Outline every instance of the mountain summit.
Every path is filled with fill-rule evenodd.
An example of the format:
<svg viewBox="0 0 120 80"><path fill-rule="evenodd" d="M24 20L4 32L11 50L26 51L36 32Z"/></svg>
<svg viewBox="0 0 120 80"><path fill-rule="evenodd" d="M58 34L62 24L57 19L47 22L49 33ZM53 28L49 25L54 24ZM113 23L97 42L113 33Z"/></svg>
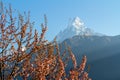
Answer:
<svg viewBox="0 0 120 80"><path fill-rule="evenodd" d="M66 29L62 31L61 30L57 36L57 41L60 42L64 41L65 39L72 38L72 37L77 35L84 36L89 36L98 35L96 36L100 35L98 36L102 35L98 33L95 33L92 29L85 27L84 22L82 22L82 21L79 17L75 17L74 19L70 21Z"/></svg>

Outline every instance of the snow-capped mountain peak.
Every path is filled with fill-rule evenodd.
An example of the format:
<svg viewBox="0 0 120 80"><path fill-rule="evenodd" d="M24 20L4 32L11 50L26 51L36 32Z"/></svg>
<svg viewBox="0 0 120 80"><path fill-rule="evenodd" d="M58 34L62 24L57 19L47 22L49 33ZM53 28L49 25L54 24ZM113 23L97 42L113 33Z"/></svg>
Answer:
<svg viewBox="0 0 120 80"><path fill-rule="evenodd" d="M57 41L61 42L65 40L65 39L72 38L72 37L77 35L84 36L98 35L98 33L96 33L92 30L89 28L85 27L84 22L82 22L82 21L79 17L75 17L74 19L70 21L70 22L65 30L61 31L60 32L57 36Z"/></svg>
<svg viewBox="0 0 120 80"><path fill-rule="evenodd" d="M84 23L81 21L79 17L76 17L73 21L72 25L76 28L78 29L84 26Z"/></svg>
<svg viewBox="0 0 120 80"><path fill-rule="evenodd" d="M79 35L81 33L79 32L84 32L85 28L84 24L79 17L75 17L72 22L70 26L75 32L75 35ZM68 27L69 27L69 26L68 25Z"/></svg>

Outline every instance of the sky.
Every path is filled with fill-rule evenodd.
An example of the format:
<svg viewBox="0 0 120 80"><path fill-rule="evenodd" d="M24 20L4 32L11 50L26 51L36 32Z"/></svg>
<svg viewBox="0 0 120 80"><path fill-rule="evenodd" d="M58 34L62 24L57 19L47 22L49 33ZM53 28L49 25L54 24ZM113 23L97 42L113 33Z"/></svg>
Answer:
<svg viewBox="0 0 120 80"><path fill-rule="evenodd" d="M31 17L31 21L34 21L35 23L34 28L40 31L40 24L43 23L44 19L44 14L48 15L47 16L48 22L48 30L45 37L48 40L53 40L53 39L60 31L65 29L67 26L70 18L71 19L72 19L77 16L84 22L85 26L92 29L96 32L102 33L108 35L114 36L115 35L120 35L120 0L0 0L1 1L3 2L5 6L9 6L7 5L10 4L12 5L12 8L17 10L21 13L30 11Z"/></svg>

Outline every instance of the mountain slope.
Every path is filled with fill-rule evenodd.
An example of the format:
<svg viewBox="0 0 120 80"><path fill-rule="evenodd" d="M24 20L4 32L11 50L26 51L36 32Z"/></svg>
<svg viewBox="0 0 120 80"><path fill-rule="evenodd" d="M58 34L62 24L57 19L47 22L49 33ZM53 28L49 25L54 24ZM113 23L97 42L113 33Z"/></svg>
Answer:
<svg viewBox="0 0 120 80"><path fill-rule="evenodd" d="M90 76L91 76L93 80L119 80L120 78L119 76L120 72L119 68L120 66L120 62L119 64L120 58L120 36L83 36L77 35L79 36L75 36L71 38L67 39L61 43L62 47L62 51L65 48L64 43L65 43L70 46L77 59L77 61L79 64L82 57L82 55L86 55L88 59L88 63L86 64L89 64L91 68L90 69ZM72 66L71 63L72 62L69 62L69 66L67 70Z"/></svg>
<svg viewBox="0 0 120 80"><path fill-rule="evenodd" d="M119 52L120 52L120 36L100 36L102 37L98 36L83 36L85 37L81 36L74 36L73 38L67 39L61 43L63 46L65 42L66 43L72 48L72 51L76 54L80 54L78 55L82 54L81 55L85 54L89 56L88 58L91 60L96 60L100 58L105 58L103 57L111 56ZM64 46L62 47L65 48ZM93 57L94 56L96 57Z"/></svg>
<svg viewBox="0 0 120 80"><path fill-rule="evenodd" d="M89 76L92 76L90 77L94 80L120 80L120 75L119 77L120 73L120 68L119 70L120 66L120 62L119 64L120 58L120 53L119 53L117 54L116 54L110 57L108 57L94 61L89 63L91 67L90 69Z"/></svg>

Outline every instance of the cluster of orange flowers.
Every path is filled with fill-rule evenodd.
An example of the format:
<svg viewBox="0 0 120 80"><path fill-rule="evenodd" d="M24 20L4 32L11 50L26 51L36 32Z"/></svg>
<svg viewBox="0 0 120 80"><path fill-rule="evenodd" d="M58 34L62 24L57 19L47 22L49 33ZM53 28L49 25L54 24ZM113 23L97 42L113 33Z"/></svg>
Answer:
<svg viewBox="0 0 120 80"><path fill-rule="evenodd" d="M16 18L13 18L11 6L8 11L4 10L4 9L2 3L0 3L2 6L1 8L0 6L0 14L1 18L0 19L0 80L24 80L67 80L92 80L88 77L88 73L84 71L86 64L87 59L84 55L81 63L77 68L77 64L76 59L70 48L68 46L68 51L70 54L71 55L67 57L67 59L63 60L64 55L66 55L66 50L62 55L59 49L59 46L56 41L52 42L49 42L43 38L47 29L47 25L46 16L45 17L45 24L42 24L42 32L39 37L37 30L34 31L34 34L32 34L32 28L33 24L31 22L30 24L29 16L25 17L21 15L18 16L18 22L15 21ZM66 65L67 65L65 60L69 59L68 57L70 57L72 59L74 68L69 71L69 74L66 74ZM16 27L16 23L20 23L17 26L19 27Z"/></svg>

